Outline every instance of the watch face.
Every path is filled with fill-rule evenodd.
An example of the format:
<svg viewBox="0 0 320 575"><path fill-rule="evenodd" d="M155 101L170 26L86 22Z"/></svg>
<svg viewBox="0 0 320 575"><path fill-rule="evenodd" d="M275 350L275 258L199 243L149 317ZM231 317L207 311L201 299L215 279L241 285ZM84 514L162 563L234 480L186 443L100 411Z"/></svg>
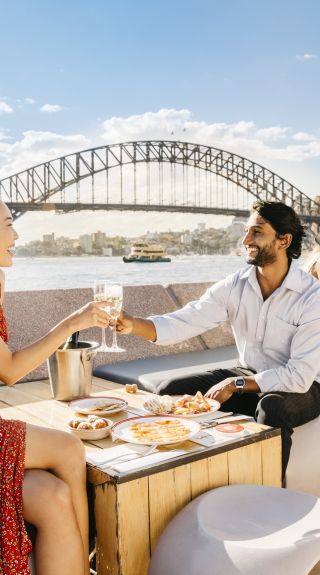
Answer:
<svg viewBox="0 0 320 575"><path fill-rule="evenodd" d="M238 393L242 393L245 383L245 381L243 377L240 377L236 379L235 383Z"/></svg>

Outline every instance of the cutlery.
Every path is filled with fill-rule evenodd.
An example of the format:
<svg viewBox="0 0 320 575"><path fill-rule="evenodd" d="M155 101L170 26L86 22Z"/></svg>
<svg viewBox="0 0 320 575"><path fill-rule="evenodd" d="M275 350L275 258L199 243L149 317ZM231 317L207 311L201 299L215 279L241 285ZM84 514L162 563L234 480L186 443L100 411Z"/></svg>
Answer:
<svg viewBox="0 0 320 575"><path fill-rule="evenodd" d="M209 428L214 427L220 423L216 420L217 421L211 421L200 423L201 429L205 429Z"/></svg>
<svg viewBox="0 0 320 575"><path fill-rule="evenodd" d="M244 416L236 416L221 418L213 420L211 420L200 423L202 429L211 428L209 427L214 427L219 424L224 423L231 422L233 423L253 420L253 418L248 416L242 415Z"/></svg>
<svg viewBox="0 0 320 575"><path fill-rule="evenodd" d="M156 451L156 450L158 446L157 444L152 444L154 445L150 446L142 452L138 452L126 453L117 456L111 459L103 461L104 462L99 463L99 467L106 467L110 466L111 468L114 463L123 463L129 461L133 459L137 459L141 457L145 457Z"/></svg>

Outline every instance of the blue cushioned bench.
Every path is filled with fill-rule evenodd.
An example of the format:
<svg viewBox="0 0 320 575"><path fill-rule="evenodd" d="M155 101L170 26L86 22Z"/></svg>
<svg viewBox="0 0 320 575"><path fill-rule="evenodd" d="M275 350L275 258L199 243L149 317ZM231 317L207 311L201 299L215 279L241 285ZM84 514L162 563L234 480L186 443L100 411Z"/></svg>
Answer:
<svg viewBox="0 0 320 575"><path fill-rule="evenodd" d="M129 384L136 383L140 389L143 389L154 393L158 393L159 387L164 382L171 379L185 375L190 375L216 368L225 368L237 365L238 355L235 345L226 347L211 349L204 349L200 351L193 351L186 353L154 357L112 364L100 365L95 368L93 372L95 376L109 380L116 383Z"/></svg>

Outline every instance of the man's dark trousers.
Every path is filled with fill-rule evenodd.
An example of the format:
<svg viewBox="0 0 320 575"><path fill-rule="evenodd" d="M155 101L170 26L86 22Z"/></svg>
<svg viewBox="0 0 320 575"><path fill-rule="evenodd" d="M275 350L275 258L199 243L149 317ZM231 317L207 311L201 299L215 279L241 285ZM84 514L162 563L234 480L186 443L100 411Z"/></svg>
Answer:
<svg viewBox="0 0 320 575"><path fill-rule="evenodd" d="M282 448L282 477L284 478L289 458L292 441L291 436L293 432L293 428L305 424L320 415L320 383L314 382L306 393L297 393L273 392L258 395L254 393L233 394L221 407L222 411L230 411L247 415L253 416L258 423L281 428ZM179 395L187 393L192 395L199 391L205 394L209 388L229 377L244 376L252 376L255 372L239 367L229 369L220 369L199 374L164 381L159 388L159 394Z"/></svg>

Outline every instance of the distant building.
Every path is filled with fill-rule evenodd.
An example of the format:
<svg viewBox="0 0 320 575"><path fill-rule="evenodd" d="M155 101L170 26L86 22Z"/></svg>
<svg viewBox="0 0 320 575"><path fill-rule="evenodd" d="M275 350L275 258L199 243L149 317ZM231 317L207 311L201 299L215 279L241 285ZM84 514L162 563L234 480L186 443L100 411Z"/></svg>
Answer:
<svg viewBox="0 0 320 575"><path fill-rule="evenodd" d="M112 257L113 253L113 249L110 245L109 247L104 247L102 250L102 255L105 256Z"/></svg>
<svg viewBox="0 0 320 575"><path fill-rule="evenodd" d="M192 234L190 232L186 232L181 235L181 243L187 246L190 246L192 243Z"/></svg>
<svg viewBox="0 0 320 575"><path fill-rule="evenodd" d="M247 218L241 217L239 216L238 218L237 216L232 219L232 225L239 225L246 226L247 222Z"/></svg>
<svg viewBox="0 0 320 575"><path fill-rule="evenodd" d="M79 236L79 244L83 251L83 252L88 254L92 253L92 239L91 235L87 234L86 234Z"/></svg>
<svg viewBox="0 0 320 575"><path fill-rule="evenodd" d="M43 235L43 240L42 240L45 245L52 245L55 241L55 234L53 233L49 234L47 234Z"/></svg>
<svg viewBox="0 0 320 575"><path fill-rule="evenodd" d="M91 235L93 243L95 248L101 248L105 247L106 241L106 235L104 232L98 231Z"/></svg>
<svg viewBox="0 0 320 575"><path fill-rule="evenodd" d="M246 219L242 217L234 217L232 221L232 222L231 226L227 227L226 230L233 236L238 237L243 236L247 222L247 219Z"/></svg>
<svg viewBox="0 0 320 575"><path fill-rule="evenodd" d="M205 232L206 227L206 223L202 222L201 222L197 224L197 230L200 232Z"/></svg>
<svg viewBox="0 0 320 575"><path fill-rule="evenodd" d="M145 237L147 241L152 241L156 239L157 236L158 235L153 232L147 231Z"/></svg>

